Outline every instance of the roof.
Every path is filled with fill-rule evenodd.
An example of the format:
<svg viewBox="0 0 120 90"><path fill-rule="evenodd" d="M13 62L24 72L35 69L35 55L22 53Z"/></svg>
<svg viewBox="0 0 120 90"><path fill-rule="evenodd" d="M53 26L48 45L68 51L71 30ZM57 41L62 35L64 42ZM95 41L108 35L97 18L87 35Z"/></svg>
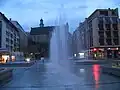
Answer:
<svg viewBox="0 0 120 90"><path fill-rule="evenodd" d="M113 10L117 10L118 8L113 9L107 8L109 9L96 9L90 16L89 15L87 19L91 17L98 11L104 11Z"/></svg>
<svg viewBox="0 0 120 90"><path fill-rule="evenodd" d="M12 26L10 27L12 27L17 31L18 31L17 27L13 25L13 23L9 20L8 20L6 16L5 18L5 15L0 12L1 15L6 22L10 25Z"/></svg>
<svg viewBox="0 0 120 90"><path fill-rule="evenodd" d="M55 26L48 26L46 27L39 27L31 28L30 35L36 35L45 34L49 34L50 31L53 31L54 27Z"/></svg>
<svg viewBox="0 0 120 90"><path fill-rule="evenodd" d="M16 22L17 26L18 24L21 29L21 30L25 31L24 30L20 24L19 25L18 21L11 21L14 25Z"/></svg>
<svg viewBox="0 0 120 90"><path fill-rule="evenodd" d="M27 35L23 28L22 27L18 22L19 21L12 21L11 20L12 24L14 24L15 27L19 29L26 35ZM17 27L17 25L18 25L18 26Z"/></svg>

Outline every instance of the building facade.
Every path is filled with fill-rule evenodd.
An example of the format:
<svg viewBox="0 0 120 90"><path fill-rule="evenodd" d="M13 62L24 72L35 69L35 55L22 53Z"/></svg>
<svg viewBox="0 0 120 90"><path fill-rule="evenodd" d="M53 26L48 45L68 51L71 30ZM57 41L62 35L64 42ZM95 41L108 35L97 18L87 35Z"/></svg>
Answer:
<svg viewBox="0 0 120 90"><path fill-rule="evenodd" d="M73 52L72 49L73 51L72 46L72 35L69 31L68 34L68 55L70 58L71 56L72 58Z"/></svg>
<svg viewBox="0 0 120 90"><path fill-rule="evenodd" d="M13 52L18 51L20 51L20 37L18 29L12 24L12 22L5 17L4 14L0 13L0 29L1 27L0 32L1 36L0 34L1 38L0 36L1 43L0 44L0 48L7 48L10 52L15 51Z"/></svg>
<svg viewBox="0 0 120 90"><path fill-rule="evenodd" d="M33 53L36 59L40 59L40 57L44 57L48 58L49 57L50 49L50 42L51 32L53 31L54 27L55 26L44 26L43 21L41 18L40 22L40 26L38 27L31 28L29 40L29 48L31 48L29 51L29 53Z"/></svg>
<svg viewBox="0 0 120 90"><path fill-rule="evenodd" d="M11 21L17 28L19 32L20 38L20 52L23 52L24 54L27 53L28 39L28 35L27 34L22 27L17 21Z"/></svg>
<svg viewBox="0 0 120 90"><path fill-rule="evenodd" d="M5 16L5 15L0 12L0 47L3 51L4 48L4 50L8 50L8 52L12 55L13 52L19 52L20 50L20 37L18 29L12 24L11 20L8 20ZM4 56L5 58L9 56Z"/></svg>
<svg viewBox="0 0 120 90"><path fill-rule="evenodd" d="M73 50L73 55L77 56L77 54L81 51L78 49L82 48L79 46L79 40L80 42L79 37L80 36L79 33L80 35L78 28L73 32L72 42Z"/></svg>
<svg viewBox="0 0 120 90"><path fill-rule="evenodd" d="M119 58L120 41L120 34L119 17L118 11L117 7L116 9L112 9L108 8L110 9L98 9L93 12L88 18L86 18L84 22L79 25L79 29L78 30L80 33L79 37L81 38L80 42L82 43L82 48L83 46L84 50L88 50L88 53L91 58L98 59L113 58L117 58L115 59Z"/></svg>

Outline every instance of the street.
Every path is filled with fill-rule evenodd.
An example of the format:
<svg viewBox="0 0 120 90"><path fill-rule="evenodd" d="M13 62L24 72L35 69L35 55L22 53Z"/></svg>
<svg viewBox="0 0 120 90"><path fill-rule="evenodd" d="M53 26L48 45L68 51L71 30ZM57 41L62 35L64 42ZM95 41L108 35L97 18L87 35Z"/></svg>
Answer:
<svg viewBox="0 0 120 90"><path fill-rule="evenodd" d="M112 76L107 74L103 74L101 71L101 68L99 64L89 65L75 64L74 61L70 61L70 59L68 65L64 66L64 67L60 64L56 64L50 61L45 61L44 63L40 61L37 62L37 63L30 67L20 68L21 67L15 68L14 69L13 73L13 77L12 81L7 84L3 86L1 86L0 90L119 90L120 88L120 78L118 77Z"/></svg>

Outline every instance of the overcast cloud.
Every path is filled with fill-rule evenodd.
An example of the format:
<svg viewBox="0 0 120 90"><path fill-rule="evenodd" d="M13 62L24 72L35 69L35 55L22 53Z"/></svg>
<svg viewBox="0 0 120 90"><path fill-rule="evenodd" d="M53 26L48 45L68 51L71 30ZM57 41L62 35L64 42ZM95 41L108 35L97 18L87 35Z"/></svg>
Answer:
<svg viewBox="0 0 120 90"><path fill-rule="evenodd" d="M5 14L8 18L12 18L13 20L17 20L23 27L25 30L26 31L30 31L31 26L32 27L35 27L39 25L39 21L42 17L44 20L44 21L45 26L55 25L55 21L57 16L58 16L61 11L64 12L65 19L68 21L70 28L70 30L71 32L75 30L79 23L80 22L84 20L84 18L88 17L95 9L100 8L119 8L120 4L120 1L118 0L70 0L72 1L68 0L0 0L0 11ZM61 7L61 6L63 6L62 10Z"/></svg>

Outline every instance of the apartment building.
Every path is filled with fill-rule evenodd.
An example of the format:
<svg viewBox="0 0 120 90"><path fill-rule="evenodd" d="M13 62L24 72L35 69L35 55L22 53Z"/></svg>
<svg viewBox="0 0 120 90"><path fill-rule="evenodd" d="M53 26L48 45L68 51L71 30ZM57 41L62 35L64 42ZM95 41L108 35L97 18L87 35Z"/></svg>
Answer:
<svg viewBox="0 0 120 90"><path fill-rule="evenodd" d="M9 50L10 52L15 51L13 52L20 51L20 38L18 29L12 24L11 20L8 20L5 16L5 15L0 12L0 48L5 48Z"/></svg>
<svg viewBox="0 0 120 90"><path fill-rule="evenodd" d="M88 49L86 50L91 51L89 53L91 57L97 59L114 58L119 58L120 41L120 30L119 19L118 8L114 9L110 9L111 8L107 9L98 9L93 12L88 18L86 18L84 22L79 25L79 29L78 29L80 33L81 34L77 37L81 37L83 39L81 40L80 41L85 48L83 49Z"/></svg>
<svg viewBox="0 0 120 90"><path fill-rule="evenodd" d="M13 60L11 61L15 60L16 56L15 57L14 52L19 52L20 50L20 37L18 29L12 24L11 19L9 21L5 16L5 15L0 12L0 63L4 63L8 60Z"/></svg>
<svg viewBox="0 0 120 90"><path fill-rule="evenodd" d="M28 41L28 35L27 34L19 23L16 21L11 20L11 21L14 25L15 26L16 26L19 32L20 40L20 52L23 52L24 54L27 53Z"/></svg>

